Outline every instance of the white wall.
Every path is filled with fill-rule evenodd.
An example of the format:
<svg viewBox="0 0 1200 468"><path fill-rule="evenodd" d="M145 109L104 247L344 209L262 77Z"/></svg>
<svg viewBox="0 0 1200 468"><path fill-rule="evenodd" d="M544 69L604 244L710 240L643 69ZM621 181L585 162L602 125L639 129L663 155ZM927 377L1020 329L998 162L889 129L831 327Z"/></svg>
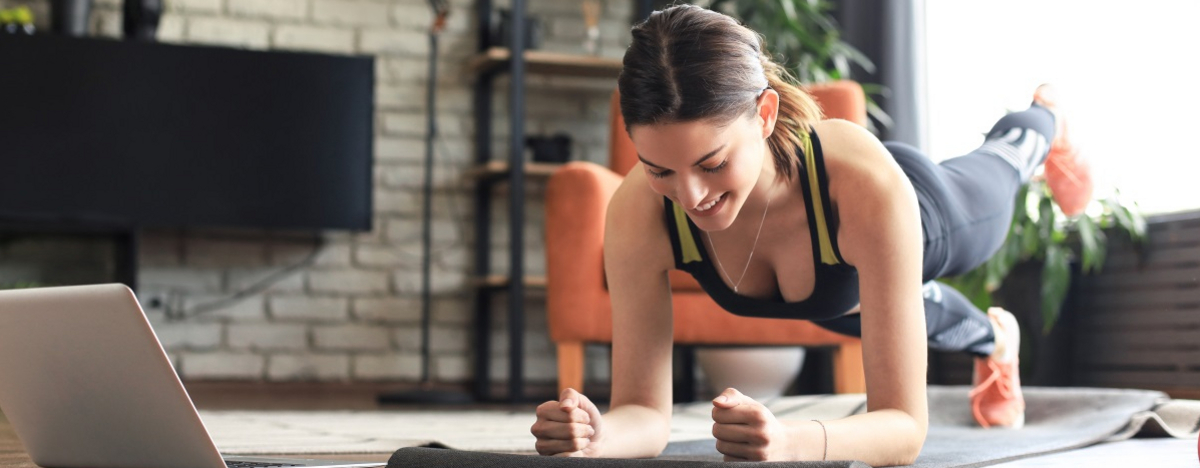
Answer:
<svg viewBox="0 0 1200 468"><path fill-rule="evenodd" d="M1200 16L1200 2L1189 0L1147 0L1138 2L1058 0L926 0L930 155L939 160L968 152L981 142L982 136L1005 111L1027 108L1033 91L1042 82L1054 82L1062 93L1073 134L1093 163L1098 195L1108 195L1114 186L1149 212L1167 212L1200 208L1200 194L1191 189L1200 166L1200 152L1193 141L1199 121L1200 97L1192 83L1200 74L1200 54L1196 53L1200 32L1195 23Z"/></svg>

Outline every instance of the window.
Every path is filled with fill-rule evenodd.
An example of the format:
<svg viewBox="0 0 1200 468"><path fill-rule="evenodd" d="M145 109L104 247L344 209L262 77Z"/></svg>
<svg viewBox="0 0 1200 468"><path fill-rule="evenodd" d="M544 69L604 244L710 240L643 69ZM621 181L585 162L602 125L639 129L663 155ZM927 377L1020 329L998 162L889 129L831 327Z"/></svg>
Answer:
<svg viewBox="0 0 1200 468"><path fill-rule="evenodd" d="M1098 196L1106 196L1115 187L1149 214L1200 209L1200 65L1200 0L1143 0L1138 2L1055 0L925 0L929 153L936 161L965 153L979 145L983 135L1004 112L1026 108L1038 83L1055 82L1065 103L1073 137L1079 142L1092 164Z"/></svg>

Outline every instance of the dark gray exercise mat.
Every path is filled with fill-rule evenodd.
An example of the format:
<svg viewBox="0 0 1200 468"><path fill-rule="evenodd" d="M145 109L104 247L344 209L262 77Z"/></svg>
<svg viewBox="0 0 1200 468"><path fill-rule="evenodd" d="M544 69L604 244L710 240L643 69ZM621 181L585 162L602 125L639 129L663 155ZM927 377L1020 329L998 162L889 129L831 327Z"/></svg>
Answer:
<svg viewBox="0 0 1200 468"><path fill-rule="evenodd" d="M1136 434L1161 435L1166 432L1170 435L1194 434L1200 422L1200 404L1187 400L1172 402L1161 391L1077 388L1025 388L1026 408L1026 423L1023 429L982 429L974 421L970 410L967 387L947 387L931 386L928 390L930 405L930 431L915 467L927 468L980 467L1045 454L1075 449L1102 442L1127 438ZM562 458L498 454L437 449L402 449L394 454L388 464L388 468L472 466L495 468L531 467L536 468L576 467L583 468L688 468L729 467L715 449L714 439L670 443L660 458L643 460ZM785 462L741 464L735 466L808 467L867 467L862 462ZM1174 427L1166 431L1158 430L1160 425Z"/></svg>
<svg viewBox="0 0 1200 468"><path fill-rule="evenodd" d="M534 455L499 454L442 449L414 447L401 449L394 453L387 463L387 468L459 468L463 467L480 468L558 468L562 467L579 468L731 468L730 464L720 461L701 461L654 459L607 459L552 457L545 457ZM788 468L871 468L859 462L831 462L768 462L752 463L753 466ZM737 467L748 466L739 463Z"/></svg>

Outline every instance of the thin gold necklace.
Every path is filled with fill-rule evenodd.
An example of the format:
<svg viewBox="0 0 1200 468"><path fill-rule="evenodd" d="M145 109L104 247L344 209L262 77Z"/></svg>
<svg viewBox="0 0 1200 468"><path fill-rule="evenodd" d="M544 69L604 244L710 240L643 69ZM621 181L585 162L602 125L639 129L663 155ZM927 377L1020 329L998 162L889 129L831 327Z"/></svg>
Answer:
<svg viewBox="0 0 1200 468"><path fill-rule="evenodd" d="M708 240L716 261L722 272L730 283L733 283L733 291L738 294L740 284L744 278L750 264L765 221L766 216L773 198L769 196L759 227L744 269L736 283L732 279L728 274L721 263L710 233L708 233Z"/></svg>

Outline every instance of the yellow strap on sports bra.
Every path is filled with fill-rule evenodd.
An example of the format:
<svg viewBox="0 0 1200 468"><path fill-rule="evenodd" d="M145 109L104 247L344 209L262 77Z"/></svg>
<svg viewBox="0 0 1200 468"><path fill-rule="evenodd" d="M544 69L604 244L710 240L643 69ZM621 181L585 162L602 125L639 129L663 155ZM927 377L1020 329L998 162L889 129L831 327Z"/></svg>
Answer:
<svg viewBox="0 0 1200 468"><path fill-rule="evenodd" d="M699 251L691 232L686 214L678 204L672 202L675 220L677 224L677 232L679 237L682 255L682 260L684 264L702 261Z"/></svg>
<svg viewBox="0 0 1200 468"><path fill-rule="evenodd" d="M807 169L813 209L813 216L816 221L821 260L823 264L835 265L840 263L835 254L831 243L824 211L824 204L822 199L811 136L806 132L801 131L800 135L802 139L806 170Z"/></svg>

